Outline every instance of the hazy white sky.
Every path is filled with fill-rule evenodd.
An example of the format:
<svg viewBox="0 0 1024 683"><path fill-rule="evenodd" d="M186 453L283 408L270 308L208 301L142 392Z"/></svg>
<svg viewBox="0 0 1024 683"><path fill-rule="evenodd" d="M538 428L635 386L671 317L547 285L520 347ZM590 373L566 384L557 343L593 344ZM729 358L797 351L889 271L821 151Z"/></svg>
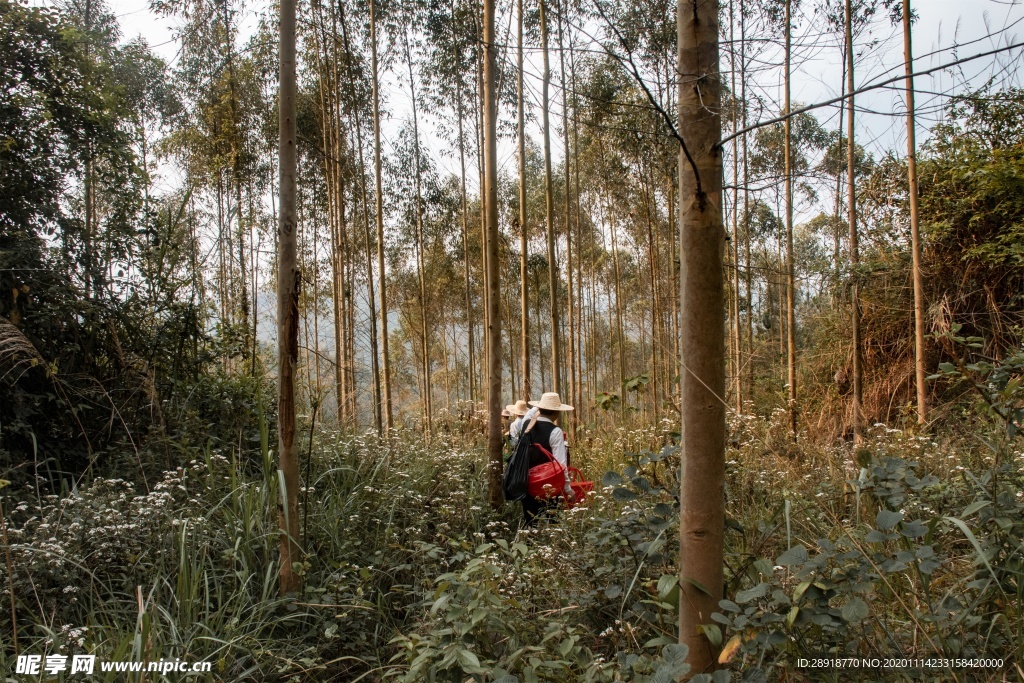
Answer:
<svg viewBox="0 0 1024 683"><path fill-rule="evenodd" d="M920 16L914 32L916 69L929 68L962 57L1024 40L1024 5L1018 0L913 0L914 11ZM841 57L836 39L815 36L819 24L797 14L794 41L793 102L803 104L823 100L838 94L842 78ZM944 71L917 79L920 142L926 139L926 129L939 119L944 97L931 93L963 91L964 83L978 84L993 74L1004 73L1010 83L1018 84L1016 71L1006 67L1018 63L1022 52L1016 50L967 63L954 72ZM858 99L858 138L877 154L885 149L905 149L905 123L902 96L897 87L875 91ZM120 21L126 40L140 34L156 52L173 65L180 47L174 39L175 19L154 15L144 0L106 0ZM902 35L900 29L879 20L873 33L859 42L879 41L858 57L857 86L902 73ZM410 115L406 78L400 72L386 75L382 88L390 118L383 128L385 146ZM442 171L458 172L458 160L438 137L435 118L425 111L421 124L426 148L450 153L434 156ZM776 102L780 101L782 69L761 72L751 89ZM242 34L251 33L268 4L265 0L251 0L244 6ZM516 161L514 143L500 144L499 165L504 172L515 173ZM827 127L835 128L837 109L833 107L815 112ZM560 97L556 81L552 88L552 121L557 127ZM539 68L532 66L527 89L539 94ZM777 64L782 57L769 51L761 58ZM541 132L535 124L530 134L539 144ZM804 12L813 13L814 2L804 1ZM558 159L561 145L553 143L553 154ZM500 111L502 118L514 116L513 111ZM816 45L805 49L799 46L804 42ZM981 38L997 31L995 38Z"/></svg>
<svg viewBox="0 0 1024 683"><path fill-rule="evenodd" d="M1024 7L1019 0L912 0L919 19L914 31L916 68L920 70L1024 40ZM805 105L838 95L843 77L839 38L814 35L820 28L798 13L794 38L793 102ZM1017 70L1021 57L1020 49L970 62L951 72L941 72L917 79L919 123L918 140L924 142L927 129L940 117L945 97L936 93L963 92L965 84L974 87L993 75L1003 78L1003 84L1020 85ZM878 90L858 98L857 139L877 155L888 148L905 154L906 132L901 87L898 83L894 88ZM146 0L106 0L120 21L125 40L141 35L155 52L174 65L179 47L174 38L175 20L151 14ZM902 30L880 21L872 36L863 36L857 72L857 87L903 73ZM382 85L389 115L383 127L386 154L399 128L410 115L407 78L399 64L398 73L387 74ZM781 95L781 54L768 50L760 56L770 66L761 72L750 89L775 103L775 110L763 112L766 119L776 114ZM423 140L442 172L458 173L458 158L437 134L437 117L423 111L421 121ZM268 0L248 0L242 23L243 36L253 32ZM516 173L515 144L507 140L499 146L499 169L510 176ZM838 125L836 107L820 109L815 113L829 130ZM261 339L273 323L273 305L261 305ZM561 94L555 82L552 89L552 123L559 126ZM538 64L530 63L527 89L539 94ZM798 221L808 218L815 207L797 207ZM552 145L556 161L560 158L561 145L557 133ZM539 145L542 133L535 123L529 132ZM470 187L475 187L475 159L470 159ZM514 116L514 111L501 110L499 114L505 121ZM804 0L805 11L813 12L814 0ZM497 0L507 13L509 0ZM47 4L53 0L29 0L34 4ZM878 42L868 50L864 47L876 38ZM176 179L169 177L163 180L173 185Z"/></svg>
<svg viewBox="0 0 1024 683"><path fill-rule="evenodd" d="M915 28L915 52L919 57L917 68L926 68L956 59L951 49L954 45L965 45L956 52L959 57L991 49L1001 44L1018 42L1024 34L1024 6L1016 0L917 0L913 4L919 20ZM803 103L817 101L837 93L841 80L841 63L837 48L822 47L805 51L804 62L793 71L793 101ZM141 34L155 51L173 64L179 47L173 39L175 20L157 16L149 11L147 2L136 0L107 0L119 19L126 39ZM956 76L945 72L921 78L917 84L919 89L918 104L923 128L938 118L936 107L942 100L927 93L944 91L966 79L972 81L998 71L1001 66L1020 56L1019 50L966 64ZM896 119L885 114L902 112L902 102L897 91L882 90L860 99L864 106L881 114L863 113L860 124L879 147L899 147L905 137L900 125L891 125ZM900 73L902 61L902 41L899 29L880 25L872 37L883 40L858 69L858 84ZM403 85L396 79L388 84L387 93L393 116L400 118L408 107ZM266 10L265 1L247 3L244 11L243 34L254 29L258 15ZM775 79L761 77L766 94L776 95L771 91L781 78L781 69ZM502 166L515 165L512 148L503 151ZM995 38L967 44L1006 26L1010 28ZM799 42L801 27L810 27L809 21L799 21L794 42ZM560 95L554 88L552 94L556 106ZM826 110L821 110L818 117L827 118ZM809 12L814 3L804 2Z"/></svg>

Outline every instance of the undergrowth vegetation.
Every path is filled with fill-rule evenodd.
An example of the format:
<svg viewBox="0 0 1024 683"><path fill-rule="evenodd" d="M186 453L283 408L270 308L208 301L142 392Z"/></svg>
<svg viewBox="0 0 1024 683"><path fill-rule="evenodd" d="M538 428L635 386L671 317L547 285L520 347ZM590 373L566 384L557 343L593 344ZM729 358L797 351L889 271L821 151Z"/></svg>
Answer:
<svg viewBox="0 0 1024 683"><path fill-rule="evenodd" d="M669 422L659 428L581 435L573 461L600 484L589 505L561 513L556 523L520 530L517 505L493 512L486 504L483 451L404 433L389 442L321 430L303 453L304 594L277 597L277 478L267 446L262 468L239 461L234 451L197 450L192 461L150 486L100 477L58 496L18 484L2 493L13 570L0 587L0 602L16 604L18 651L42 654L90 652L104 659L212 661L209 680L468 681L670 681L686 670L685 648L676 644L679 456ZM790 449L776 445L784 415L732 418L727 481L727 597L706 633L734 680L807 680L812 673L796 668L797 658L830 653L875 657L943 655L1000 659L1014 668L1024 646L1020 538L1024 534L1020 370L1013 359L1001 365L943 366L946 379L976 385L978 401L961 405L972 432L932 437L875 425L859 446L819 446L808 435ZM930 680L984 680L994 669L924 674ZM14 632L5 618L0 666L12 668ZM892 680L912 680L917 671L886 671Z"/></svg>

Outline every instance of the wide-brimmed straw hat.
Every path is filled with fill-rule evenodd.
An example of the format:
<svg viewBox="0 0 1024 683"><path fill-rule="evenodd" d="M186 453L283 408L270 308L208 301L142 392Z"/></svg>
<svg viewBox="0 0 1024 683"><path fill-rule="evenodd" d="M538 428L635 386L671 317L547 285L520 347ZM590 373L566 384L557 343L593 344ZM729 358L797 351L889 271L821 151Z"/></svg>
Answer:
<svg viewBox="0 0 1024 683"><path fill-rule="evenodd" d="M513 415L524 416L528 412L530 405L526 400L517 400L517 402L513 405L508 406L507 408Z"/></svg>
<svg viewBox="0 0 1024 683"><path fill-rule="evenodd" d="M552 392L548 392L543 394L539 401L529 401L529 405L537 407L542 410L557 411L574 411L573 406L562 403L558 393Z"/></svg>

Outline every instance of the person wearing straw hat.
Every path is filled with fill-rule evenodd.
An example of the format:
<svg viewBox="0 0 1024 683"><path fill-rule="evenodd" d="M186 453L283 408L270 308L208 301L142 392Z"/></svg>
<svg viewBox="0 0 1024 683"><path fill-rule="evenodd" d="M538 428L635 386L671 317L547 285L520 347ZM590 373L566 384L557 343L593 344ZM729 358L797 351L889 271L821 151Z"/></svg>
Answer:
<svg viewBox="0 0 1024 683"><path fill-rule="evenodd" d="M520 436L521 436L524 424L527 424L532 417L540 411L536 409L531 409L527 401L520 399L513 405L506 406L506 408L515 418L510 424L508 432L513 449L517 444ZM531 414L530 410L535 411Z"/></svg>
<svg viewBox="0 0 1024 683"><path fill-rule="evenodd" d="M524 415L524 426L529 429L533 439L533 443L545 447L565 470L566 476L563 493L568 500L573 500L574 496L568 473L568 449L564 432L556 423L562 413L574 410L573 406L562 403L558 393L548 392L543 394L539 401L528 401L529 405L534 407L530 412L530 420L533 421L533 410L537 411L536 419L531 428ZM551 499L542 501L527 495L522 501L525 524L532 527L537 516L553 504ZM538 449L530 449L530 467L546 463L547 459Z"/></svg>

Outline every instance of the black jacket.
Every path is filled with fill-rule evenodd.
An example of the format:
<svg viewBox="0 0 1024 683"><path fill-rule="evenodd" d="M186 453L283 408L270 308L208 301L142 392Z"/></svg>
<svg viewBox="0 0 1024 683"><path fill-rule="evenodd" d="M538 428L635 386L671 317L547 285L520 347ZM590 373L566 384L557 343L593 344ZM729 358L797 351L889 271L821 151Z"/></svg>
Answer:
<svg viewBox="0 0 1024 683"><path fill-rule="evenodd" d="M545 421L538 420L534 426L530 433L533 438L533 444L541 446L549 452L553 452L550 442L550 436L557 427L554 423ZM550 461L539 449L530 448L530 467L544 464Z"/></svg>

